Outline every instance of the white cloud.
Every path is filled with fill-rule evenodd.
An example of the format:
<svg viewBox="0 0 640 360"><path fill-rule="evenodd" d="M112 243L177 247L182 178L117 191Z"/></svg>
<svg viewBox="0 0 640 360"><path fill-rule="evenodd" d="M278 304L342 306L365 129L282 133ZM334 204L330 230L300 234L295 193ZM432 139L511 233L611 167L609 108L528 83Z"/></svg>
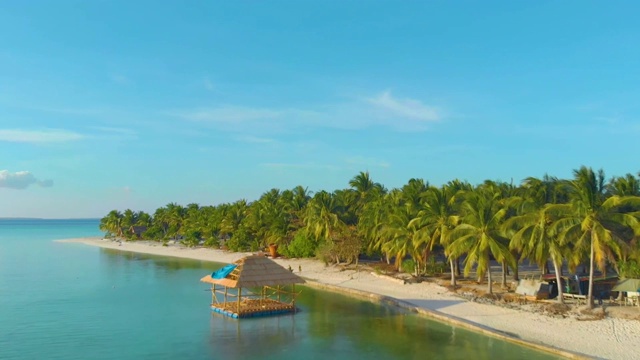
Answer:
<svg viewBox="0 0 640 360"><path fill-rule="evenodd" d="M137 132L131 129L126 128L110 127L99 126L95 126L90 128L99 132L97 137L104 138L111 140L132 140L138 138Z"/></svg>
<svg viewBox="0 0 640 360"><path fill-rule="evenodd" d="M388 91L373 97L357 99L347 102L317 106L312 108L279 108L235 106L225 105L214 107L206 107L189 110L173 111L168 114L182 119L212 126L223 130L240 132L261 133L268 131L288 131L301 128L318 127L356 130L372 127L385 127L398 131L423 131L427 129L427 124L439 121L443 118L441 111L418 100L406 98L396 98Z"/></svg>
<svg viewBox="0 0 640 360"><path fill-rule="evenodd" d="M389 112L389 116L394 116L430 122L441 120L441 115L438 109L434 107L426 105L419 101L414 99L404 98L396 98L392 96L390 91L386 91L375 97L366 99L368 102L381 110Z"/></svg>
<svg viewBox="0 0 640 360"><path fill-rule="evenodd" d="M19 129L0 129L0 141L14 142L35 143L66 142L80 140L84 138L85 136L79 133L58 129L27 130Z"/></svg>
<svg viewBox="0 0 640 360"><path fill-rule="evenodd" d="M191 111L188 111L173 113L177 116L189 120L194 121L216 123L230 123L235 124L247 122L277 119L283 115L283 110L277 110L230 106L221 106L223 107L211 108L202 108Z"/></svg>
<svg viewBox="0 0 640 360"><path fill-rule="evenodd" d="M17 190L25 189L31 185L37 185L43 187L49 187L53 186L53 180L38 180L31 172L27 171L20 171L12 173L7 170L0 170L0 188L19 189Z"/></svg>

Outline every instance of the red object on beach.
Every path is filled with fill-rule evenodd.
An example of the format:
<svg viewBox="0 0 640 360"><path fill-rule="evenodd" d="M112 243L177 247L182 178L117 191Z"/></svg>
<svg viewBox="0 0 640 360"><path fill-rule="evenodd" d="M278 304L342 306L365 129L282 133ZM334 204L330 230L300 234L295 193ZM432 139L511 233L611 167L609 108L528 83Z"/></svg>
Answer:
<svg viewBox="0 0 640 360"><path fill-rule="evenodd" d="M274 243L273 243L269 245L269 248L270 254L272 258L276 258L278 256L277 251L278 245Z"/></svg>

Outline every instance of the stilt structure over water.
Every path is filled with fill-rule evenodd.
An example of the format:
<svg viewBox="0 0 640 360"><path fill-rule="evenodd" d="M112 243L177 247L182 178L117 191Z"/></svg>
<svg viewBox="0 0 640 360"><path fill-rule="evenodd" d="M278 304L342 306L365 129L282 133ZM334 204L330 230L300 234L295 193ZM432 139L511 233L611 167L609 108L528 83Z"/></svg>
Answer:
<svg viewBox="0 0 640 360"><path fill-rule="evenodd" d="M295 284L305 283L303 279L264 256L252 255L240 259L202 278L202 282L212 284L212 300L211 307L212 311L236 318L241 318L273 315L294 312L296 311L295 302L296 295Z"/></svg>

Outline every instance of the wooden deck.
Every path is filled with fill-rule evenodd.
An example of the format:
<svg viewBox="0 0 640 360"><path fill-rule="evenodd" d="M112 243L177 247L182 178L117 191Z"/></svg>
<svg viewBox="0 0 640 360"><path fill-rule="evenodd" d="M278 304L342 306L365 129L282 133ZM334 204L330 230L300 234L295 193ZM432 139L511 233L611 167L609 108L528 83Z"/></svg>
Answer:
<svg viewBox="0 0 640 360"><path fill-rule="evenodd" d="M238 302L222 302L210 304L212 311L234 318L238 318L257 317L275 315L296 312L296 308L295 305L270 299L243 299L238 307Z"/></svg>

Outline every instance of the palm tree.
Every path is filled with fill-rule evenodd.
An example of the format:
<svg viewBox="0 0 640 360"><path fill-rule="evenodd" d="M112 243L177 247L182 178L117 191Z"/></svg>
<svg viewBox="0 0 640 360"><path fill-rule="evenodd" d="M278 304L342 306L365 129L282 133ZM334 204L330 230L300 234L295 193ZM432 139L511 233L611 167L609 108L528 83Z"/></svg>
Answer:
<svg viewBox="0 0 640 360"><path fill-rule="evenodd" d="M122 226L122 220L123 216L120 212L116 210L112 210L108 215L102 218L99 226L100 230L106 232L107 234L114 235L117 237L122 237L123 233Z"/></svg>
<svg viewBox="0 0 640 360"><path fill-rule="evenodd" d="M183 209L181 219L181 225L178 233L184 237L183 244L192 247L198 245L202 237L204 230L206 227L206 219L203 215L204 213L199 205L195 203L187 204L187 207Z"/></svg>
<svg viewBox="0 0 640 360"><path fill-rule="evenodd" d="M395 188L389 194L387 198L392 205L386 215L385 220L379 230L378 237L379 241L378 243L379 249L389 256L390 255L395 256L395 266L398 271L402 269L401 265L406 255L411 255L417 265L415 269L417 274L421 264L420 251L420 246L416 246L417 232L418 228L411 222L417 214L412 210L412 206L405 201L403 192Z"/></svg>
<svg viewBox="0 0 640 360"><path fill-rule="evenodd" d="M135 214L136 222L133 224L136 226L143 226L148 227L152 225L152 219L151 215L143 211L139 211Z"/></svg>
<svg viewBox="0 0 640 360"><path fill-rule="evenodd" d="M177 238L183 223L186 212L186 209L182 206L175 203L169 203L166 207L167 211L167 215L166 220L169 226L169 235L174 236L174 238ZM189 204L193 207L194 205L197 206L197 204Z"/></svg>
<svg viewBox="0 0 640 360"><path fill-rule="evenodd" d="M126 235L127 239L128 239L132 238L133 234L130 233L130 229L137 221L137 213L131 210L131 209L127 209L123 212L123 216L121 222L121 226L124 230L122 231L126 231Z"/></svg>
<svg viewBox="0 0 640 360"><path fill-rule="evenodd" d="M441 188L431 187L423 194L424 207L412 221L420 230L418 231L421 246L424 246L425 251L424 255L425 261L429 251L437 244L445 246L445 254L447 251L451 232L459 222L459 217L457 213L456 194L452 188L444 184ZM455 259L449 252L448 256L451 269L451 286L456 287Z"/></svg>
<svg viewBox="0 0 640 360"><path fill-rule="evenodd" d="M450 235L453 240L449 247L452 256L460 256L466 253L464 275L468 275L473 266L477 264L476 272L480 278L486 271L488 282L488 292L492 294L492 279L490 265L490 254L499 262L512 263L512 256L505 244L507 240L503 235L501 228L508 209L500 204L501 194L485 189L479 189L465 194L465 199L462 205L462 215L460 223L455 228Z"/></svg>
<svg viewBox="0 0 640 360"><path fill-rule="evenodd" d="M360 212L366 202L370 201L372 196L380 195L385 192L384 187L379 183L373 181L370 176L368 171L366 172L361 172L349 181L352 191L355 192L355 207L354 212L359 215Z"/></svg>
<svg viewBox="0 0 640 360"><path fill-rule="evenodd" d="M388 194L383 196L379 196L366 203L361 212L358 222L358 234L364 239L366 247L370 252L381 252L385 255L387 263L390 263L391 253L384 252L382 248L386 239L382 236L382 231L384 227L389 221L390 215L394 208L391 199L392 195Z"/></svg>
<svg viewBox="0 0 640 360"><path fill-rule="evenodd" d="M512 184L500 181L486 180L479 188L493 193L498 194L498 204L507 210L504 219L505 221L511 217L516 215L516 208L514 205L520 200L519 193L522 190ZM509 267L506 261L501 262L502 274L502 286L505 287L507 279L506 279ZM512 267L514 274L514 279L518 280L518 268L517 263ZM507 239L504 246L508 246L509 242Z"/></svg>
<svg viewBox="0 0 640 360"><path fill-rule="evenodd" d="M425 193L429 188L429 183L421 179L412 178L402 187L401 191L402 205L409 207L409 211L415 215L422 209L423 205L423 197Z"/></svg>
<svg viewBox="0 0 640 360"><path fill-rule="evenodd" d="M350 222L354 215L348 210L350 206L345 206L345 201L349 200L347 196L350 193L343 191L337 191L333 193L329 193L325 191L320 191L314 195L307 206L305 217L305 231L320 243L324 244L325 248L321 255L325 260L330 258L338 264L342 258L351 261L356 260L362 246L360 238L356 235L355 226L355 222ZM341 245L344 249L340 249Z"/></svg>
<svg viewBox="0 0 640 360"><path fill-rule="evenodd" d="M590 168L583 166L578 170L574 170L574 179L567 183L570 190L570 204L550 205L548 210L560 217L554 224L554 231L559 234L560 241L565 243L572 242L576 249L571 259L575 265L581 260L581 251L589 250L589 284L587 305L593 308L593 281L595 264L603 272L606 268L606 260L615 261L615 256L620 257L626 248L626 244L623 237L625 232L631 232L636 236L640 235L640 224L637 213L621 211L626 207L636 208L640 203L640 198L635 196L626 196L622 197L615 195L609 198L605 197L605 176L602 170L595 172Z"/></svg>
<svg viewBox="0 0 640 360"><path fill-rule="evenodd" d="M247 204L246 200L242 199L228 206L227 207L225 212L224 217L221 222L221 232L230 236L232 236L239 229L242 222L247 215L248 204Z"/></svg>
<svg viewBox="0 0 640 360"><path fill-rule="evenodd" d="M336 196L325 191L320 191L314 195L308 205L305 220L307 230L318 240L330 240L336 230L345 225L338 215L341 210L340 204L337 201Z"/></svg>
<svg viewBox="0 0 640 360"><path fill-rule="evenodd" d="M296 230L302 226L301 222L305 208L311 197L311 193L308 189L301 186L297 186L293 189L284 191L281 198L281 206L288 214L293 227Z"/></svg>
<svg viewBox="0 0 640 360"><path fill-rule="evenodd" d="M169 215L168 211L166 207L161 207L155 210L152 220L153 218L152 226L157 234L161 234L162 240L166 240L168 236L169 226ZM159 238L155 240L160 240Z"/></svg>
<svg viewBox="0 0 640 360"><path fill-rule="evenodd" d="M547 212L547 204L554 203L558 198L559 183L557 179L546 175L541 179L530 177L523 181L524 197L520 200L519 214L507 220L504 226L507 232L512 231L511 241L508 248L517 250L521 254L520 261L527 258L536 262L543 269L550 257L552 261L558 286L558 301L564 304L561 277L561 269L565 253L567 249L566 245L561 242L557 235L552 233L551 228L553 217Z"/></svg>
<svg viewBox="0 0 640 360"><path fill-rule="evenodd" d="M623 177L613 177L607 186L607 190L610 194L614 195L623 196L640 196L640 181L633 175L628 173Z"/></svg>

